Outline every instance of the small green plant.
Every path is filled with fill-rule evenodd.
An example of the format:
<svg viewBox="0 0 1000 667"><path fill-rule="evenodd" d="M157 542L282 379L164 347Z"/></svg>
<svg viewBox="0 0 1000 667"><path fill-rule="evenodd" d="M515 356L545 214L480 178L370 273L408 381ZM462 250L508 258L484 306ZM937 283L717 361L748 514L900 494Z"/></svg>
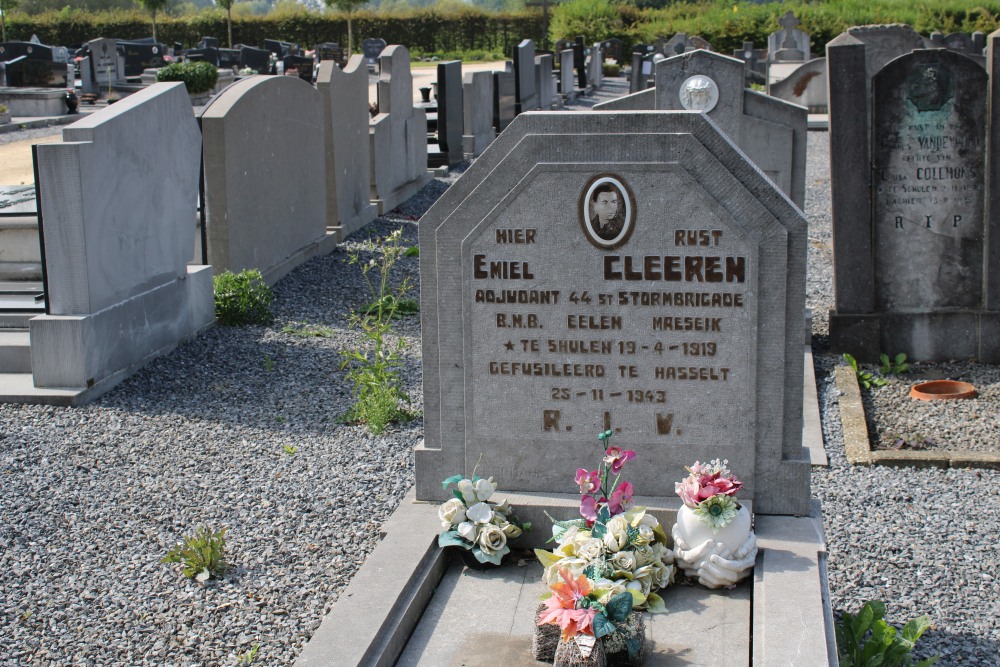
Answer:
<svg viewBox="0 0 1000 667"><path fill-rule="evenodd" d="M274 318L270 308L273 300L273 291L264 281L260 271L247 269L236 274L228 271L214 277L214 295L216 316L219 324L226 326L238 326L250 324L269 324Z"/></svg>
<svg viewBox="0 0 1000 667"><path fill-rule="evenodd" d="M4 104L0 104L0 114L4 114L8 112L9 110L8 106Z"/></svg>
<svg viewBox="0 0 1000 667"><path fill-rule="evenodd" d="M846 353L842 355L844 359L851 367L855 372L858 382L864 389L869 390L874 387L880 387L889 383L883 378L874 375L870 372L860 369L856 360L852 355Z"/></svg>
<svg viewBox="0 0 1000 667"><path fill-rule="evenodd" d="M845 611L836 625L836 637L839 661L842 667L928 667L939 661L940 655L913 663L910 654L919 638L931 625L929 617L925 615L910 621L904 626L901 633L884 621L885 603L876 600L865 603L856 616Z"/></svg>
<svg viewBox="0 0 1000 667"><path fill-rule="evenodd" d="M275 364L273 360L269 355L265 355L263 362L264 368L266 372L270 372L274 370Z"/></svg>
<svg viewBox="0 0 1000 667"><path fill-rule="evenodd" d="M419 303L414 298L406 298L398 299L394 294L385 294L380 300L372 302L361 307L360 312L364 314L373 315L380 311L392 313L391 317L395 319L400 319L417 314L419 311Z"/></svg>
<svg viewBox="0 0 1000 667"><path fill-rule="evenodd" d="M750 83L749 87L753 90L757 92L766 92L766 87L764 84L754 83Z"/></svg>
<svg viewBox="0 0 1000 667"><path fill-rule="evenodd" d="M879 356L881 364L879 370L883 375L901 375L909 372L910 368L906 362L907 356L905 353L900 353L891 358L884 353Z"/></svg>
<svg viewBox="0 0 1000 667"><path fill-rule="evenodd" d="M239 667L246 667L252 664L255 659L260 647L260 643L255 643L249 651L237 655Z"/></svg>
<svg viewBox="0 0 1000 667"><path fill-rule="evenodd" d="M195 579L200 582L204 582L212 578L217 578L222 576L228 567L225 555L225 535L227 528L223 528L216 533L206 526L201 526L193 535L185 536L182 541L174 546L160 562L165 563L182 563L182 572L186 577Z"/></svg>
<svg viewBox="0 0 1000 667"><path fill-rule="evenodd" d="M616 77L620 76L621 71L621 67L619 64L611 63L602 63L602 75L605 77Z"/></svg>
<svg viewBox="0 0 1000 667"><path fill-rule="evenodd" d="M290 324L283 327L279 332L298 337L308 337L329 338L333 336L333 330L329 327L316 325L304 324L297 326Z"/></svg>
<svg viewBox="0 0 1000 667"><path fill-rule="evenodd" d="M371 300L367 305L353 312L349 319L350 326L360 331L367 344L365 349L343 351L341 369L346 369L348 378L353 385L354 404L343 416L344 420L353 423L365 423L372 433L382 433L390 422L410 420L415 416L402 406L410 404L410 397L402 390L402 380L399 370L402 364L402 355L408 344L393 331L393 320L400 316L399 310L410 300L406 296L413 288L407 277L394 288L390 283L389 278L393 265L409 251L401 243L403 230L399 229L381 240L368 241L359 251L352 252L348 261L352 264L360 264ZM374 256L366 262L361 259L362 250Z"/></svg>
<svg viewBox="0 0 1000 667"><path fill-rule="evenodd" d="M284 451L287 455L292 456L296 454L298 450L297 446L287 445L287 443L284 447Z"/></svg>
<svg viewBox="0 0 1000 667"><path fill-rule="evenodd" d="M286 418L284 416L280 415L276 415L275 418L276 421L282 424L286 422Z"/></svg>
<svg viewBox="0 0 1000 667"><path fill-rule="evenodd" d="M179 81L184 83L189 94L201 94L213 90L218 80L218 69L208 61L187 61L189 62L174 63L160 69L157 73L157 82L164 82Z"/></svg>

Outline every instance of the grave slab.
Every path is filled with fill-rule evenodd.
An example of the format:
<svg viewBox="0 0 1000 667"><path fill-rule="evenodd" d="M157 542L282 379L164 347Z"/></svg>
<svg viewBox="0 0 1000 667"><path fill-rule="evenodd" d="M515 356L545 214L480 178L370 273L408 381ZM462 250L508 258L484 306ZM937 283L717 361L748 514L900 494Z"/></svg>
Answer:
<svg viewBox="0 0 1000 667"><path fill-rule="evenodd" d="M478 157L494 139L496 135L493 124L492 104L493 100L493 74L487 71L465 72L463 84L463 113L464 119L463 152L466 157Z"/></svg>

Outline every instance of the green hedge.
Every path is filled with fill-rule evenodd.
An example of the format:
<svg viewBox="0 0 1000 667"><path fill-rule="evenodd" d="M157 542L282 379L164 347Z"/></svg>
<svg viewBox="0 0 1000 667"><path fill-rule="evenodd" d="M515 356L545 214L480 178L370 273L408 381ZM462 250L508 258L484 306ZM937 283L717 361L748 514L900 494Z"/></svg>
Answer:
<svg viewBox="0 0 1000 667"><path fill-rule="evenodd" d="M160 69L157 73L157 81L162 82L180 81L184 83L189 94L199 94L212 91L218 81L218 70L212 63L204 61L173 63Z"/></svg>
<svg viewBox="0 0 1000 667"><path fill-rule="evenodd" d="M353 32L355 44L368 37L380 37L390 44L401 44L426 53L473 50L509 53L512 46L527 37L540 43L542 36L540 17L532 13L510 14L492 14L478 11L444 14L427 8L400 17L380 15L370 12L359 12L353 16ZM33 16L14 14L8 20L8 39L27 40L35 33L44 44L75 46L100 36L124 39L142 38L151 35L151 25L146 13L134 12L70 13L49 13ZM260 47L266 37L299 43L305 49L325 41L347 43L347 21L342 15L309 14L240 17L233 20L233 42ZM157 18L158 39L167 44L178 42L187 47L193 46L204 36L217 36L222 44L226 44L226 19L222 12L208 12L194 16Z"/></svg>
<svg viewBox="0 0 1000 667"><path fill-rule="evenodd" d="M671 36L678 32L703 36L719 53L730 53L750 39L760 48L766 47L767 35L780 28L778 18L791 9L802 22L801 28L811 35L814 53L822 53L824 44L853 25L900 22L910 24L920 33L982 30L987 34L1000 27L1000 0L937 0L928 3L909 0L830 0L826 2L795 0L757 4L727 0L703 0L695 2L675 2L662 9L639 9L628 3L613 6L620 20L602 19L601 36L587 35L588 44L602 37L619 37L629 50L632 43L652 43L658 35ZM509 54L512 46L525 37L542 44L541 11L496 14L470 7L454 13L427 8L391 15L361 11L353 17L355 44L368 37L381 37L391 44L404 44L413 51L427 53L482 51ZM26 40L36 33L43 43L73 46L100 36L130 39L148 36L151 31L148 15L138 11L99 12L65 11L30 16L14 12L8 19L8 39ZM238 17L233 20L233 42L260 46L267 37L300 43L306 49L326 40L347 44L347 23L343 14L301 13ZM194 46L202 36L213 36L226 43L226 15L220 11L207 11L196 15L158 18L158 34L162 42ZM559 32L572 32L588 24L588 11L605 14L608 3L603 0L575 0L553 10L550 41L577 36Z"/></svg>

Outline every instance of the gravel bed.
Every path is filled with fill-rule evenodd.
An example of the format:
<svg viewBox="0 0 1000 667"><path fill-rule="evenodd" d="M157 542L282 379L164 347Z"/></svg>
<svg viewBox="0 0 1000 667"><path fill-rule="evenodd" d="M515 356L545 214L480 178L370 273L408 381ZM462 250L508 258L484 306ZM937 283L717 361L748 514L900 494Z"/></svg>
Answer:
<svg viewBox="0 0 1000 667"><path fill-rule="evenodd" d="M51 126L39 128L26 129L9 132L0 133L0 145L14 142L40 139L54 135L60 134L65 126Z"/></svg>
<svg viewBox="0 0 1000 667"><path fill-rule="evenodd" d="M416 243L416 221L462 169L436 180L398 211L378 220L328 257L313 258L276 285L275 323L267 327L213 328L152 363L93 404L80 408L0 405L0 546L5 566L0 572L0 665L234 665L257 644L256 665L290 665L333 602L376 543L378 528L413 482L412 450L422 435L422 420L395 427L378 438L336 419L350 404L350 387L339 369L340 351L360 344L359 336L346 328L347 309L367 301L359 268L346 260L360 239L402 228L408 243ZM917 655L943 654L942 665L1000 665L1000 585L996 578L1000 541L1000 475L997 471L862 467L847 465L832 370L840 358L826 351L826 314L832 303L827 133L810 132L806 211L810 221L807 302L812 310L821 417L830 466L813 470L813 492L823 503L831 597L834 611L855 610L867 599L884 599L893 624L927 613L937 626L921 640ZM202 524L228 530L231 573L204 586L185 580L176 567L158 562L173 543ZM403 376L415 410L422 409L417 318L401 321L400 332L409 344ZM964 432L969 415L945 411L920 418L937 432ZM331 337L300 337L281 331L308 324L328 328ZM403 259L394 280L417 279L417 259ZM983 428L995 431L995 410L981 400Z"/></svg>

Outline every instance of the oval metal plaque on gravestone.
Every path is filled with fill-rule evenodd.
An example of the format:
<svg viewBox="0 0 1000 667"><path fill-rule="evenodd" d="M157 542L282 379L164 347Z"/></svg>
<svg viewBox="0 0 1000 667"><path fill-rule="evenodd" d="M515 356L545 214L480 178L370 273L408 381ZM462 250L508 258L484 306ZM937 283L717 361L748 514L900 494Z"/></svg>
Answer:
<svg viewBox="0 0 1000 667"><path fill-rule="evenodd" d="M374 64L381 53L387 46L386 41L380 38L367 38L362 43L362 51L365 58L370 64Z"/></svg>

